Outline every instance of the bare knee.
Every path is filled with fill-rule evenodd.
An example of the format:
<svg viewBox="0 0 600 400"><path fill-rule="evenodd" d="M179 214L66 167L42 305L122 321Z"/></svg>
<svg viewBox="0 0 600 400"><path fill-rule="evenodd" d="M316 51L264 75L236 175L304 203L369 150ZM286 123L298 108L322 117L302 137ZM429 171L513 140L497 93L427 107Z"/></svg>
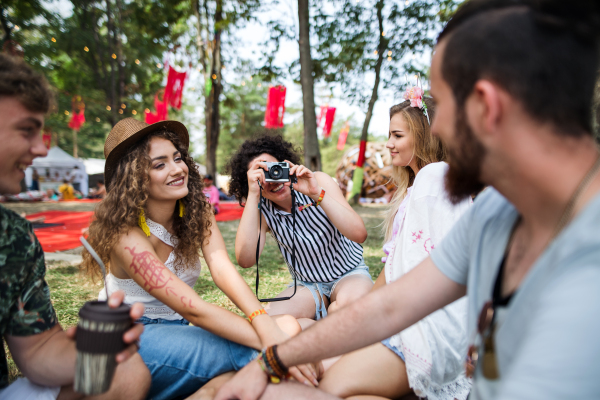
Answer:
<svg viewBox="0 0 600 400"><path fill-rule="evenodd" d="M347 381L343 379L337 379L329 374L326 373L322 380L319 383L318 388L323 391L337 397L344 398L351 396L355 394L349 386Z"/></svg>
<svg viewBox="0 0 600 400"><path fill-rule="evenodd" d="M298 334L302 331L302 328L298 322L293 316L289 315L279 315L274 318L276 322L280 329L290 336L294 336Z"/></svg>
<svg viewBox="0 0 600 400"><path fill-rule="evenodd" d="M332 302L332 306L335 302L335 306L334 309L330 312L333 312L342 308L352 303L360 298L369 292L367 291L363 293L341 293L337 296L336 301Z"/></svg>
<svg viewBox="0 0 600 400"><path fill-rule="evenodd" d="M364 277L357 277L351 276L352 280L348 281L346 285L341 286L335 295L335 301L331 304L336 303L337 310L355 301L369 293L373 285L373 284L368 278Z"/></svg>
<svg viewBox="0 0 600 400"><path fill-rule="evenodd" d="M316 323L316 320L307 318L299 318L297 320L302 330L305 330Z"/></svg>
<svg viewBox="0 0 600 400"><path fill-rule="evenodd" d="M339 310L342 307L338 304L340 303L336 300L331 303L328 309L328 313L330 314Z"/></svg>

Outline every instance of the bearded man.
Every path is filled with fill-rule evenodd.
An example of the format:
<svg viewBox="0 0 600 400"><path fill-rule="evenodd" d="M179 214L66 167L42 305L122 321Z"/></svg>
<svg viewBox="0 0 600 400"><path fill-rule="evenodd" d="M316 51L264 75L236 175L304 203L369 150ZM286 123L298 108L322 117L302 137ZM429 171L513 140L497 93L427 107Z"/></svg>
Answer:
<svg viewBox="0 0 600 400"><path fill-rule="evenodd" d="M220 391L216 399L295 398L326 398L325 394L289 383L267 386L268 377L277 378L291 366L332 357L370 345L408 327L434 311L468 294L468 326L470 330L467 373L475 374L470 399L600 399L600 342L597 337L600 330L600 154L591 133L591 108L600 57L600 3L595 0L564 1L560 0L472 0L463 5L439 36L431 68L431 94L438 106L432 129L448 146L450 167L446 178L447 190L455 201L488 187L427 260L396 281L381 288L323 320L278 347L265 349L259 362L251 363Z"/></svg>

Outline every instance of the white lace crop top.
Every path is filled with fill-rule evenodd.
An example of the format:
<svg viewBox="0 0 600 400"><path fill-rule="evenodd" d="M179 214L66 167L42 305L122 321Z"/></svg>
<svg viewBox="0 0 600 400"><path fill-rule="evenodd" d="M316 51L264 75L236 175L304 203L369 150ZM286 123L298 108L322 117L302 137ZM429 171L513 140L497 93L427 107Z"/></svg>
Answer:
<svg viewBox="0 0 600 400"><path fill-rule="evenodd" d="M109 294L117 290L121 290L125 292L125 298L124 303L130 305L137 302L143 303L145 307L144 317L155 319L160 318L168 320L173 320L182 319L183 317L147 292L132 279L120 279L109 273L106 279L106 283ZM165 264L166 267L176 275L180 279L191 287L194 286L200 274L201 268L199 257L194 266L183 271L176 269L174 264L175 258L175 252L171 251ZM146 221L151 233L166 244L174 248L176 247L178 239L170 234L162 225L152 221L146 217ZM103 288L99 295L99 300L106 300L105 290Z"/></svg>

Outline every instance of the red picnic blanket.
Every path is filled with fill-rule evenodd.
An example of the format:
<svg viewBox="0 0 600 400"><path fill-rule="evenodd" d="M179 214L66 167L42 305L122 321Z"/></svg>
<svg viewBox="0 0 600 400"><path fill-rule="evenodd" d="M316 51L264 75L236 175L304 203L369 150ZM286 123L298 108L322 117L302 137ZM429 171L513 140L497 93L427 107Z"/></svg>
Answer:
<svg viewBox="0 0 600 400"><path fill-rule="evenodd" d="M241 218L244 209L236 202L234 203L219 203L219 213L215 217L217 221L228 221L237 220Z"/></svg>
<svg viewBox="0 0 600 400"><path fill-rule="evenodd" d="M43 223L34 224L34 231L42 246L44 252L54 252L72 249L81 246L79 238L84 230L88 228L94 213L93 211L78 212L64 211L46 211L26 216L27 220L35 220L44 217Z"/></svg>
<svg viewBox="0 0 600 400"><path fill-rule="evenodd" d="M26 216L27 220L36 220L45 217L41 223L34 223L34 231L42 246L44 252L53 252L69 250L81 246L79 239L82 234L89 226L93 217L94 211L77 212L67 211L46 211ZM215 217L217 221L230 221L240 219L244 209L236 203L220 203L220 212Z"/></svg>

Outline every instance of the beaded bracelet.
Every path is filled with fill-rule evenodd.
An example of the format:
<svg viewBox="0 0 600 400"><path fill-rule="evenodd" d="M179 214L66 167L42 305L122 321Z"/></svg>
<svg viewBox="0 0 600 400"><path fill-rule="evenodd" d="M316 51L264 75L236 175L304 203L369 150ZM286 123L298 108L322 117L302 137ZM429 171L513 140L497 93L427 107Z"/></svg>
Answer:
<svg viewBox="0 0 600 400"><path fill-rule="evenodd" d="M252 320L260 315L264 314L268 314L267 313L264 309L261 308L261 309L254 311L248 318L250 322L251 324L252 322Z"/></svg>
<svg viewBox="0 0 600 400"><path fill-rule="evenodd" d="M263 350L256 359L259 365L268 376L272 383L277 383L281 382L281 380L289 378L288 370L283 364L279 358L276 351L277 345L266 348Z"/></svg>
<svg viewBox="0 0 600 400"><path fill-rule="evenodd" d="M301 211L311 206L319 206L323 199L325 195L325 191L322 187L321 190L320 194L316 203L310 203L299 207L298 210Z"/></svg>
<svg viewBox="0 0 600 400"><path fill-rule="evenodd" d="M270 366L274 372L276 376L282 378L286 376L288 371L283 365L279 359L276 352L277 346L278 345L274 345L267 348L264 353L266 356L265 360Z"/></svg>
<svg viewBox="0 0 600 400"><path fill-rule="evenodd" d="M281 382L281 379L273 374L269 369L266 364L263 357L263 353L262 352L257 356L256 360L260 367L267 375L271 383L272 383L276 384Z"/></svg>

